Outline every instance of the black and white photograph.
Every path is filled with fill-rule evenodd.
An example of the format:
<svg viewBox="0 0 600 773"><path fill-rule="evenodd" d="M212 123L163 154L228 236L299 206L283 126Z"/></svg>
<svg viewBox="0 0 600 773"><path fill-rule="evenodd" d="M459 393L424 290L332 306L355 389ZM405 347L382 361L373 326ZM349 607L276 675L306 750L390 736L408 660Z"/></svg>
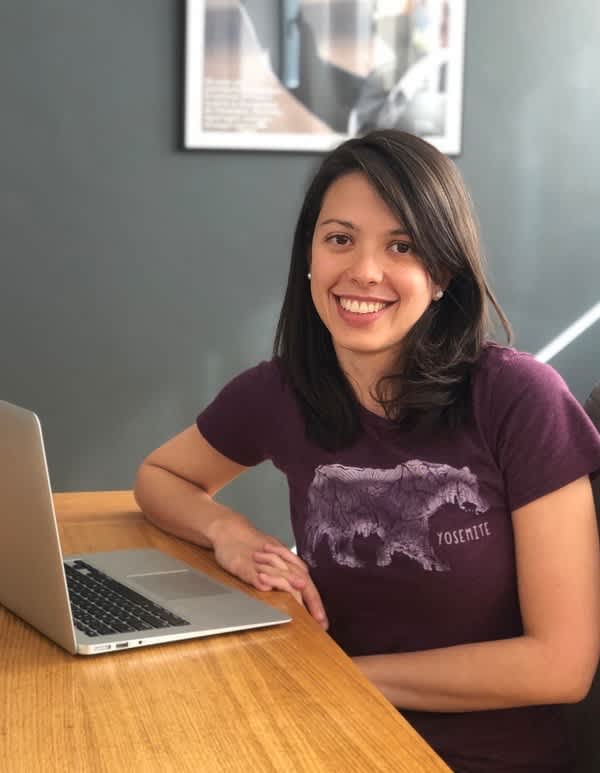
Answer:
<svg viewBox="0 0 600 773"><path fill-rule="evenodd" d="M211 148L328 151L342 140L378 128L398 128L419 135L450 156L460 153L465 12L466 0L186 0L186 24L184 146L189 149Z"/></svg>

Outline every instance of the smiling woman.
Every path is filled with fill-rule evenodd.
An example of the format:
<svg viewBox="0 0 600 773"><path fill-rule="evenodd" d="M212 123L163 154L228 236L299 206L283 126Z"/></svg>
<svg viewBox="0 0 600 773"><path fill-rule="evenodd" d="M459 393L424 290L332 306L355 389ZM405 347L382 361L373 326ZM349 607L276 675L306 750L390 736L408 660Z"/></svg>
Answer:
<svg viewBox="0 0 600 773"><path fill-rule="evenodd" d="M326 193L313 235L311 253L311 294L317 313L330 334L339 365L356 382L373 410L383 412L381 406L370 394L370 387L396 368L401 355L403 340L434 300L442 287L434 283L403 225L380 197L363 173L353 172L338 178Z"/></svg>
<svg viewBox="0 0 600 773"><path fill-rule="evenodd" d="M600 553L589 475L600 468L600 436L556 371L531 356L492 342L488 310L494 310L509 338L511 330L484 277L479 239L468 195L454 164L425 141L390 129L348 141L324 158L307 192L295 232L288 283L276 335L274 357L231 380L189 428L152 452L139 469L135 495L147 516L164 529L212 549L223 568L259 589L291 592L457 773L514 773L533 770L567 773L572 767L561 704L580 700L590 687L600 652ZM268 459L286 476L289 485L291 517L298 555L212 498L219 489L249 467Z"/></svg>
<svg viewBox="0 0 600 773"><path fill-rule="evenodd" d="M490 334L488 307L493 308L510 342L511 329L484 276L481 246L470 197L454 164L430 144L408 133L376 130L360 140L348 141L324 159L308 190L296 228L286 295L277 331L275 350L300 397L309 436L331 450L353 441L361 431L359 404L407 426L424 422L457 425L469 413L468 376ZM358 316L353 302L386 302L385 309ZM306 304L307 274L311 275L312 304ZM322 378L325 365L329 376Z"/></svg>

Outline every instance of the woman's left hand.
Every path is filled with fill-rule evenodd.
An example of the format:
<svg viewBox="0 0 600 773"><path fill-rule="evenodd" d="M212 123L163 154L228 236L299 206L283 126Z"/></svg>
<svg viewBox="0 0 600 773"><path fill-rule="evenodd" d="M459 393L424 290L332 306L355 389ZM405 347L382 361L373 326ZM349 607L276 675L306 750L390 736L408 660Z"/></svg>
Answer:
<svg viewBox="0 0 600 773"><path fill-rule="evenodd" d="M290 592L309 612L326 631L328 627L328 622L324 607L318 591L311 578L306 564L295 554L290 550L282 546L266 543L262 551L258 551L253 554L254 560L257 565L258 575L262 583L274 589Z"/></svg>

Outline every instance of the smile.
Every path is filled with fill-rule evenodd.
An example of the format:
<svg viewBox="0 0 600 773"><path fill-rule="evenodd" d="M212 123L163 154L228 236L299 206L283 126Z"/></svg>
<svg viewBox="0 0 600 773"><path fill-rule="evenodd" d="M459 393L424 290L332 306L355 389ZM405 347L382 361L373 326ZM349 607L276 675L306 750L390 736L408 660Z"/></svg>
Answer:
<svg viewBox="0 0 600 773"><path fill-rule="evenodd" d="M372 301L374 302L360 301L354 299L342 297L338 297L337 300L343 310L357 314L372 314L380 311L387 307L391 303L387 302Z"/></svg>

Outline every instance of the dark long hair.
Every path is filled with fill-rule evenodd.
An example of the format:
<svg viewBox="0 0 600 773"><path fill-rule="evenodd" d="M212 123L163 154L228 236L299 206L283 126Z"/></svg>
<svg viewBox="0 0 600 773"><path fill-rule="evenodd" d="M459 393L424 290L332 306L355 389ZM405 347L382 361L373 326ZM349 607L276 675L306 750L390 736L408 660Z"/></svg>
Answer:
<svg viewBox="0 0 600 773"><path fill-rule="evenodd" d="M295 230L287 288L275 336L274 353L298 399L305 418L308 436L326 450L336 450L352 443L361 431L359 404L338 363L331 337L313 305L307 278L313 234L325 194L335 180L352 172L362 172L409 234L419 257L435 283L447 287L441 300L431 304L402 341L402 358L394 372L386 375L378 384L375 393L387 416L403 428L420 424L456 426L469 416L470 373L492 331L488 310L492 306L509 342L512 338L511 326L491 291L484 274L481 244L469 194L455 165L432 145L413 135L395 130L378 130L345 142L326 156L308 188Z"/></svg>

